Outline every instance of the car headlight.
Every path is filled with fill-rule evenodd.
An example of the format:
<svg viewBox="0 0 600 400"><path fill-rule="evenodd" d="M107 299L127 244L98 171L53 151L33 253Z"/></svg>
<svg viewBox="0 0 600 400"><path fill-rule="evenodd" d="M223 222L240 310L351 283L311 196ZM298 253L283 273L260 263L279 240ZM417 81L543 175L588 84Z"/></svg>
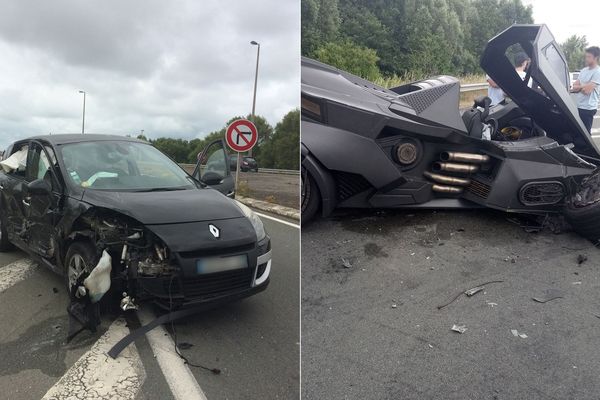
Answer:
<svg viewBox="0 0 600 400"><path fill-rule="evenodd" d="M240 208L244 214L250 221L256 233L258 241L262 240L266 235L265 229L261 220L251 209L242 203L236 200L234 200Z"/></svg>

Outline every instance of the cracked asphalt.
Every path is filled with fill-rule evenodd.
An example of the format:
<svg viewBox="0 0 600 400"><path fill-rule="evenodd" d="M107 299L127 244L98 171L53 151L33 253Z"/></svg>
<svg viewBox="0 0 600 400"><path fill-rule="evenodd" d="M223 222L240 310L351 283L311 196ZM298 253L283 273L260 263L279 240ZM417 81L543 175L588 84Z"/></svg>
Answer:
<svg viewBox="0 0 600 400"><path fill-rule="evenodd" d="M316 220L302 229L302 399L597 399L600 392L600 290L600 250L572 232L554 234L549 232L529 233L507 219L507 214L487 210L467 211L339 211L333 218ZM503 281L486 285L484 289L470 297L460 293L489 281ZM467 327L463 334L450 330L454 324ZM533 301L533 297L544 300L560 296L544 304ZM586 255L588 260L578 265L579 254ZM449 306L437 309L458 296Z"/></svg>

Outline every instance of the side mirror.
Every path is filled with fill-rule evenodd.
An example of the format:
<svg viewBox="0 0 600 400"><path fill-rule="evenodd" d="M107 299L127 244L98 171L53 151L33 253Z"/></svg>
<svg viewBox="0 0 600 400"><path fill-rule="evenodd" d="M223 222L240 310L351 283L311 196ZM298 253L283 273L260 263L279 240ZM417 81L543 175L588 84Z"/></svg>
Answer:
<svg viewBox="0 0 600 400"><path fill-rule="evenodd" d="M224 178L223 176L213 171L206 171L202 176L202 181L206 184L210 186L220 184L221 182Z"/></svg>
<svg viewBox="0 0 600 400"><path fill-rule="evenodd" d="M31 195L50 195L52 190L51 186L46 180L42 179L37 179L27 184L27 193Z"/></svg>

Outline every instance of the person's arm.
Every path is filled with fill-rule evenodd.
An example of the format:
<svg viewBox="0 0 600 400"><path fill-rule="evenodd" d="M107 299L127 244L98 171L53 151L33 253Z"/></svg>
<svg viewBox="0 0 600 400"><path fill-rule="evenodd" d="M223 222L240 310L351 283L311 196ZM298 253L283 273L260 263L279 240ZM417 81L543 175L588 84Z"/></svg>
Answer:
<svg viewBox="0 0 600 400"><path fill-rule="evenodd" d="M592 76L589 82L583 85L581 85L581 91L586 95L590 95L600 84L600 72L597 68L595 72Z"/></svg>
<svg viewBox="0 0 600 400"><path fill-rule="evenodd" d="M582 88L579 80L576 80L573 84L571 91L572 93L576 93L580 92Z"/></svg>
<svg viewBox="0 0 600 400"><path fill-rule="evenodd" d="M490 86L494 88L498 88L498 86L491 78L487 78L487 81Z"/></svg>

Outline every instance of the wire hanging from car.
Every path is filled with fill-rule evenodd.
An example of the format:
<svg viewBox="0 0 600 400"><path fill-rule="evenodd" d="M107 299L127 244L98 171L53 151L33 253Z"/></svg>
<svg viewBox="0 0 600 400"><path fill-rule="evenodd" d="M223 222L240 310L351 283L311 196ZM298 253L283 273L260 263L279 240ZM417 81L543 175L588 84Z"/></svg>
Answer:
<svg viewBox="0 0 600 400"><path fill-rule="evenodd" d="M177 333L175 328L173 319L171 319L170 324L173 335L175 351L178 356L184 361L184 363L193 367L200 368L211 372L217 375L221 373L221 370L217 368L211 368L200 364L196 364L189 361L189 359L180 352L178 340ZM172 283L175 275L172 273L169 283L169 313L173 312L172 297Z"/></svg>

